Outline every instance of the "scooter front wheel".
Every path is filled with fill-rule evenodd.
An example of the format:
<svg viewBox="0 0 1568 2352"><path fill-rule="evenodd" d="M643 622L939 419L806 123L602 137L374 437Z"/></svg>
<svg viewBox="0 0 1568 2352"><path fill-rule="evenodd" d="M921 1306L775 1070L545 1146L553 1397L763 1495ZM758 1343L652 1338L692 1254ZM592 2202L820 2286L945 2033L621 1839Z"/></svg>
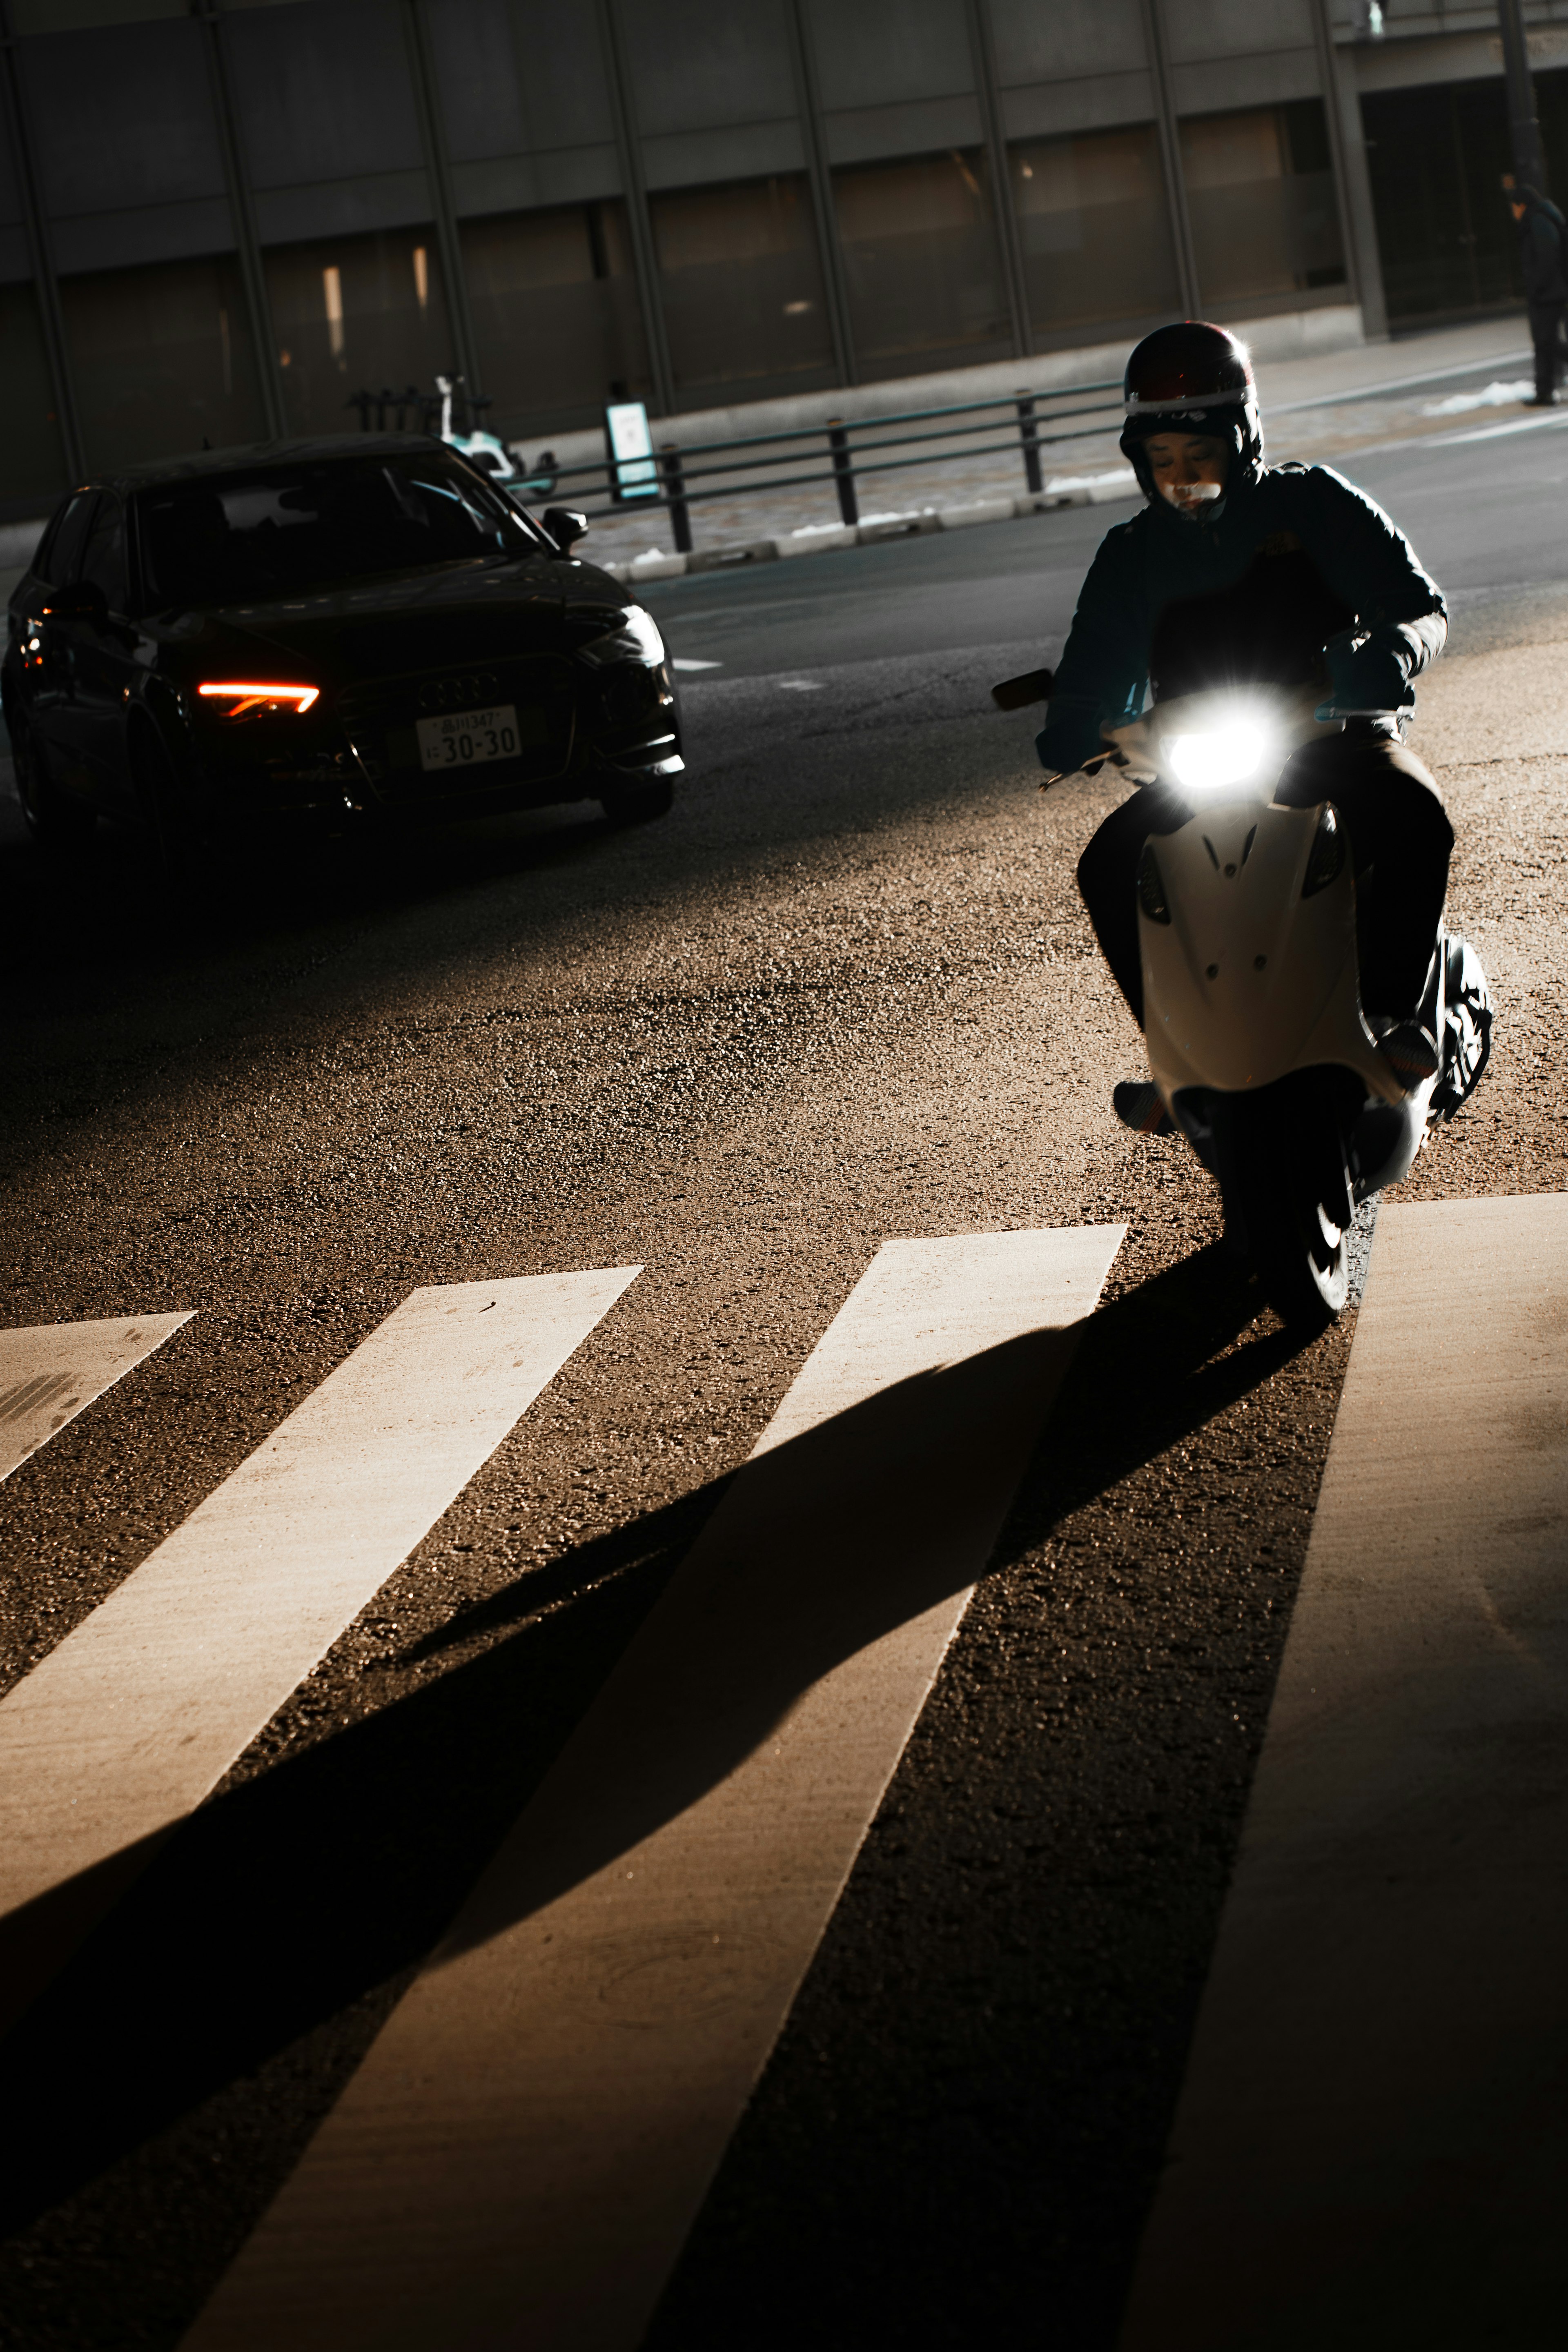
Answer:
<svg viewBox="0 0 1568 2352"><path fill-rule="evenodd" d="M1245 1226L1248 1255L1265 1293L1288 1327L1306 1337L1329 1328L1347 1304L1350 1271L1347 1232L1336 1220L1343 1212L1343 1200L1324 1201L1325 1184L1312 1173L1320 1157L1283 1105L1261 1096L1232 1097L1227 1105L1225 1191Z"/></svg>

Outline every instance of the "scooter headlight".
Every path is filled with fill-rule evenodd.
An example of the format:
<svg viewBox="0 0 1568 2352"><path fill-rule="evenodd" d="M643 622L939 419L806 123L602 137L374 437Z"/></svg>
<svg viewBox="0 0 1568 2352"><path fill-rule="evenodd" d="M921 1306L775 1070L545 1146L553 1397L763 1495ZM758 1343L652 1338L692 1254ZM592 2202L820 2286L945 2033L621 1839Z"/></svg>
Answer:
<svg viewBox="0 0 1568 2352"><path fill-rule="evenodd" d="M1261 767L1268 747L1266 729L1255 720L1238 719L1208 730L1175 736L1169 743L1166 755L1172 771L1184 790L1200 794L1215 792L1252 780Z"/></svg>

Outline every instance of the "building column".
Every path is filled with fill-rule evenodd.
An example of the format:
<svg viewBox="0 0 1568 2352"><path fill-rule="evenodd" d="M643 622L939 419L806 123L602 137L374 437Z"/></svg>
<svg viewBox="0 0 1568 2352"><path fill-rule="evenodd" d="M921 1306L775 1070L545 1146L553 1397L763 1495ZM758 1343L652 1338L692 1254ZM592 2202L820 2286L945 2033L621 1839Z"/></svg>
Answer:
<svg viewBox="0 0 1568 2352"><path fill-rule="evenodd" d="M1189 317L1197 317L1201 307L1201 295L1188 211L1178 128L1163 12L1163 0L1142 0L1146 44L1157 110L1157 123L1180 294L1184 311Z"/></svg>
<svg viewBox="0 0 1568 2352"><path fill-rule="evenodd" d="M55 401L55 410L68 482L75 485L88 470L53 258L52 246L29 128L20 61L5 1L0 0L0 91L23 204L27 249Z"/></svg>
<svg viewBox="0 0 1568 2352"><path fill-rule="evenodd" d="M1369 341L1387 339L1388 320L1356 73L1354 48L1335 44L1329 0L1313 0L1314 22L1336 186L1340 205L1352 294L1361 306L1364 334Z"/></svg>
<svg viewBox="0 0 1568 2352"><path fill-rule="evenodd" d="M283 382L270 312L252 193L246 163L241 127L235 100L227 32L216 0L196 0L195 12L205 31L215 118L218 131L227 195L267 437L282 438L289 429Z"/></svg>
<svg viewBox="0 0 1568 2352"><path fill-rule="evenodd" d="M797 107L806 158L837 370L846 386L859 382L834 205L825 124L810 33L803 0L788 0L785 10L796 88Z"/></svg>
<svg viewBox="0 0 1568 2352"><path fill-rule="evenodd" d="M1014 206L987 0L965 0L970 46L994 191L994 204L1011 313L1016 355L1022 357L1031 352L1032 336L1020 237Z"/></svg>
<svg viewBox="0 0 1568 2352"><path fill-rule="evenodd" d="M437 71L423 0L404 0L405 29L426 169L442 266L457 366L471 397L482 394L481 373L458 226Z"/></svg>
<svg viewBox="0 0 1568 2352"><path fill-rule="evenodd" d="M626 203L635 269L647 340L657 412L667 415L675 413L673 377L637 125L615 0L597 0L602 49L611 100L618 157Z"/></svg>

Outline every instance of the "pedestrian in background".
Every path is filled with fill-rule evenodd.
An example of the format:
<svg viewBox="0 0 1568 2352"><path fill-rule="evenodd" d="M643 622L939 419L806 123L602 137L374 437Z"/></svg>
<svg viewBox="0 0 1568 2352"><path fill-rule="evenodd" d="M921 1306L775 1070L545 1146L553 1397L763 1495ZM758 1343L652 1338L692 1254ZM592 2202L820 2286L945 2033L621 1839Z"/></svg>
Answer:
<svg viewBox="0 0 1568 2352"><path fill-rule="evenodd" d="M1504 175L1503 184L1513 217L1520 227L1522 275L1534 352L1535 393L1532 405L1555 405L1565 315L1568 311L1568 224L1557 206L1527 184L1515 184L1511 175Z"/></svg>

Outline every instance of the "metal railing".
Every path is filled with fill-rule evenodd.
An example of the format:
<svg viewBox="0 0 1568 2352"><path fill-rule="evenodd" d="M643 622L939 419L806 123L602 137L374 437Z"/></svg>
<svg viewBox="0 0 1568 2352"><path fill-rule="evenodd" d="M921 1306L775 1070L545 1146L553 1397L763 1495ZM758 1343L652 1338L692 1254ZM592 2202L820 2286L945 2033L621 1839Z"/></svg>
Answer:
<svg viewBox="0 0 1568 2352"><path fill-rule="evenodd" d="M1037 494L1045 488L1041 452L1055 446L1102 436L1121 420L1121 385L1119 379L853 421L835 417L817 426L700 444L661 443L651 459L617 460L610 457L552 469L556 499L572 477L597 477L597 495L611 494L614 477L632 464L658 466L660 494L626 497L585 510L590 520L631 520L638 511L668 511L678 553L693 552L690 508L702 502L822 485L834 488L844 525L859 524L858 483L862 478L942 463L944 457L1016 454L1021 460L1027 491ZM889 457L875 453L922 445L962 443L1002 429L998 411L1011 411L1005 438L984 441L978 446ZM721 464L691 462L766 448L781 448L780 455L735 457ZM773 469L803 462L808 454L825 460L807 470L778 475ZM930 429L882 436L888 428L923 425ZM984 415L985 422L956 425L948 420ZM1099 416L1097 424L1078 425L1074 419ZM826 444L810 454L799 445ZM1087 400L1088 406L1059 405Z"/></svg>

